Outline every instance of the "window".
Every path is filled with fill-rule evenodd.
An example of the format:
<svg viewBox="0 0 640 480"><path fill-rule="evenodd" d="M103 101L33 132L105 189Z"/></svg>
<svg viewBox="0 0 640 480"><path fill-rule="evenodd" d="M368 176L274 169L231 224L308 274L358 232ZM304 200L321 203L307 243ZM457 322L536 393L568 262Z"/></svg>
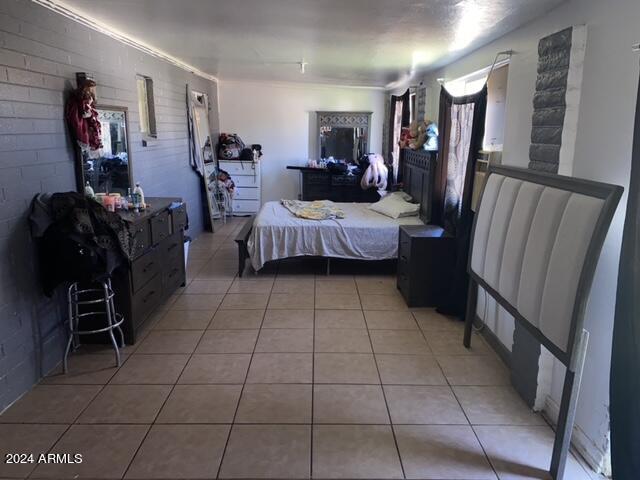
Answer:
<svg viewBox="0 0 640 480"><path fill-rule="evenodd" d="M415 92L410 94L409 109L410 107L410 123L412 123L417 120L416 99L416 94Z"/></svg>
<svg viewBox="0 0 640 480"><path fill-rule="evenodd" d="M138 75L136 76L137 83L138 105L139 109L140 127L143 136L157 138L156 120L155 115L153 88L153 80L149 77Z"/></svg>
<svg viewBox="0 0 640 480"><path fill-rule="evenodd" d="M462 96L472 94L481 90L486 82L488 93L487 98L487 107L485 121L485 132L483 142L483 149L490 151L501 151L504 137L506 94L508 71L508 61L497 63L488 81L487 78L490 67L451 81L445 82L444 86L449 93L455 96Z"/></svg>

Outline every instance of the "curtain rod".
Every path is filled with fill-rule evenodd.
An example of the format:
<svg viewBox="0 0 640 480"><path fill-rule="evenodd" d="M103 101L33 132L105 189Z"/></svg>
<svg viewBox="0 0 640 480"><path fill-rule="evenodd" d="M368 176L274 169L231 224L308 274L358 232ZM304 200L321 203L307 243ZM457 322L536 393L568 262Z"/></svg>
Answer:
<svg viewBox="0 0 640 480"><path fill-rule="evenodd" d="M513 50L506 50L504 51L497 52L492 63L490 67L488 67L487 81L495 69L495 68L499 63L501 67L508 60L506 59L498 62L499 56L505 56L509 58L515 53ZM438 84L443 85L447 82L445 78L437 78L436 80ZM482 69L478 71L460 78L464 78L479 72L480 72L486 69Z"/></svg>

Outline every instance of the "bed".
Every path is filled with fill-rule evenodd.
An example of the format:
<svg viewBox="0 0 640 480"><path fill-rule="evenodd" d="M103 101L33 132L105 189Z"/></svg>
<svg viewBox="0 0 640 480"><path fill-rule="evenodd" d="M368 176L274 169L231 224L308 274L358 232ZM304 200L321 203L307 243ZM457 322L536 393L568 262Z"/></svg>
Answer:
<svg viewBox="0 0 640 480"><path fill-rule="evenodd" d="M250 259L252 267L258 272L267 262L303 256L373 261L397 258L399 225L420 225L428 222L430 218L432 183L436 157L427 151L406 155L403 168L404 190L421 205L419 216L394 219L370 210L368 203L336 203L335 205L344 211L346 218L330 220L309 220L296 217L279 202L266 202L255 217L250 217L236 238L239 250L239 264L238 275L242 276L246 261Z"/></svg>

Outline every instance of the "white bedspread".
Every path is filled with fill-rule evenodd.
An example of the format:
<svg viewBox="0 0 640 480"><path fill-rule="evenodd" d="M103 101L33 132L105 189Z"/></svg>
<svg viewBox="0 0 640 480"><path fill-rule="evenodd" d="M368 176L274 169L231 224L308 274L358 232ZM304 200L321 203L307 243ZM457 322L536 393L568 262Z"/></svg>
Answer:
<svg viewBox="0 0 640 480"><path fill-rule="evenodd" d="M253 268L257 270L269 261L298 256L316 256L365 260L378 260L396 258L397 254L399 225L419 225L423 222L417 217L409 217L393 219L368 209L368 203L339 203L335 204L345 212L345 219L319 220L298 219L278 202L265 202L254 221L253 228L248 241L248 248Z"/></svg>

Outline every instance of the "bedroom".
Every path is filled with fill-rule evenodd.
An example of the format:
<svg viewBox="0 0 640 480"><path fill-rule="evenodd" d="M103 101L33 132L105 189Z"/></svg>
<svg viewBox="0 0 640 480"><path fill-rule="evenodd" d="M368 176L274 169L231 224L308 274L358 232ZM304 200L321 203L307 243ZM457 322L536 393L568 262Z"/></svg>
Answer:
<svg viewBox="0 0 640 480"><path fill-rule="evenodd" d="M2 239L2 294L0 295L0 478L561 478L561 455L553 455L554 433L573 423L565 478L638 478L638 3L585 1L333 1L9 0L0 3L0 238ZM66 252L43 244L29 220L37 193L84 192L87 181L97 195L105 192L90 147L77 145L67 108L82 83L94 89L102 142L111 148L110 193L94 213L121 206L130 188L132 203L148 203L142 212L115 211L123 227L142 231L128 243L129 257L114 271L109 283L99 283L100 304L122 323L125 346L115 348L102 337L69 335L69 316L80 297L68 288L77 271ZM575 235L571 248L548 264L561 266L522 294L528 310L491 280L497 274L464 261L471 251L508 258L505 209L516 211L505 190L489 186L487 195L504 195L492 205L477 198L486 177L525 185L517 188L553 188L603 200L625 188L607 229L593 227L602 251L576 258L590 236L579 234L580 207L565 228ZM403 189L418 214L397 220L366 208L378 196L377 187L362 190L365 165L353 176L325 169L299 171L328 155L330 133L361 120L348 143L358 161L361 153L381 154L389 175L383 192ZM464 130L482 148L503 152L464 156L468 169L454 179L468 186L452 205L442 152L394 150L403 128L431 119L439 127L439 148L450 147L452 112L481 112L485 106L479 89L489 80L487 115L475 115ZM579 371L581 350L558 348L557 331L546 329L546 305L553 315L569 310L567 327L583 326L589 337L578 396L563 402L566 366ZM264 205L282 208L280 200L334 200L345 219L303 220L280 208L263 222L251 218ZM561 98L543 93L545 48L570 51ZM216 148L220 132L238 134L250 149L242 162L221 158ZM486 247L470 233L474 213L488 211L505 222L488 230ZM236 186L230 201L223 184L204 190L212 167L226 168ZM564 120L538 124L545 101L560 101ZM539 264L552 248L515 269L519 277ZM561 275L581 267L591 288ZM470 351L463 344L466 317L474 321ZM569 346L581 345L580 329L571 329ZM545 218L554 219L562 204L551 206ZM254 163L252 147L259 144L263 155ZM55 267L43 286L43 269ZM147 202L137 196L136 183L142 187ZM323 118L348 115L329 125ZM450 234L466 211L457 235ZM551 178L539 173L540 167L552 170Z"/></svg>

